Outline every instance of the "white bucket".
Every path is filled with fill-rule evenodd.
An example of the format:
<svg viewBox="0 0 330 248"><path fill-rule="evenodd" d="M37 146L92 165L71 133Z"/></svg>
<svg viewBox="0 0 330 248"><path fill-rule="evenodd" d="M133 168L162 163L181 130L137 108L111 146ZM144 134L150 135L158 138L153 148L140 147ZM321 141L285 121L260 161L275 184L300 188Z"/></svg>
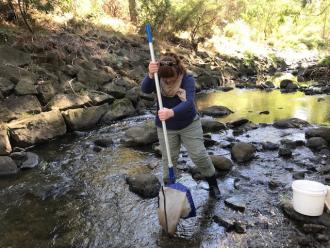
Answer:
<svg viewBox="0 0 330 248"><path fill-rule="evenodd" d="M293 207L295 211L304 215L311 216L318 216L322 215L324 209L325 199L328 191L328 187L318 182L306 180L297 180L292 183L293 195Z"/></svg>

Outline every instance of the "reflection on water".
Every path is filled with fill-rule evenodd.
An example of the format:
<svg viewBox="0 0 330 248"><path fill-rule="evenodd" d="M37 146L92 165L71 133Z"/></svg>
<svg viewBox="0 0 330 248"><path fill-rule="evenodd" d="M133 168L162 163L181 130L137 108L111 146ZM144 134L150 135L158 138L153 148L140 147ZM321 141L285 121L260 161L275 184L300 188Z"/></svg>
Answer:
<svg viewBox="0 0 330 248"><path fill-rule="evenodd" d="M271 92L267 92L256 90L246 90L237 89L227 92L222 92L202 93L197 95L197 105L199 110L210 106L217 105L225 106L236 112L226 117L218 118L219 121L224 122L232 121L242 117L246 118L255 123L272 123L275 121L280 119L294 117L302 119L314 124L321 124L330 125L330 96L328 95L307 96L300 92L284 94L277 90ZM262 114L258 114L263 111L269 111L269 115ZM319 98L325 99L318 102Z"/></svg>

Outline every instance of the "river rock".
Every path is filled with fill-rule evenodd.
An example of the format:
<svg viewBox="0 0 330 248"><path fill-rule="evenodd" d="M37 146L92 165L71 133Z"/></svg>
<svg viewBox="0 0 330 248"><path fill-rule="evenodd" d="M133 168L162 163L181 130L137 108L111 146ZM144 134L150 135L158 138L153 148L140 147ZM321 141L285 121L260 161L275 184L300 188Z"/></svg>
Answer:
<svg viewBox="0 0 330 248"><path fill-rule="evenodd" d="M21 78L33 78L34 76L32 73L25 69L15 66L11 64L6 64L4 65L0 63L0 73L1 77L9 79L9 80L15 84L17 84Z"/></svg>
<svg viewBox="0 0 330 248"><path fill-rule="evenodd" d="M241 142L234 144L231 151L232 158L238 162L245 162L249 161L253 158L256 151L256 148L252 145L247 143Z"/></svg>
<svg viewBox="0 0 330 248"><path fill-rule="evenodd" d="M285 79L280 82L280 88L282 93L287 93L296 91L298 89L298 85L293 83L293 81L288 79Z"/></svg>
<svg viewBox="0 0 330 248"><path fill-rule="evenodd" d="M15 84L13 82L6 78L0 77L0 92L4 95L2 96L6 96L8 95L12 92L15 87Z"/></svg>
<svg viewBox="0 0 330 248"><path fill-rule="evenodd" d="M246 207L246 203L244 201L242 197L238 196L235 196L228 198L224 201L226 205L235 210L242 212L244 212Z"/></svg>
<svg viewBox="0 0 330 248"><path fill-rule="evenodd" d="M14 48L6 46L7 47L0 47L0 64L9 64L15 66L23 66L31 63L31 58L30 54L26 53L23 52Z"/></svg>
<svg viewBox="0 0 330 248"><path fill-rule="evenodd" d="M233 166L233 162L229 159L223 156L211 155L213 156L210 156L211 159L215 168L216 169L222 171L226 171L231 170Z"/></svg>
<svg viewBox="0 0 330 248"><path fill-rule="evenodd" d="M109 147L113 144L113 140L110 138L101 138L103 139L98 139L94 141L95 145L99 146L100 147Z"/></svg>
<svg viewBox="0 0 330 248"><path fill-rule="evenodd" d="M30 152L26 152L26 155L25 160L23 160L19 167L22 169L29 169L33 168L39 164L39 156L37 154Z"/></svg>
<svg viewBox="0 0 330 248"><path fill-rule="evenodd" d="M215 120L204 118L201 119L201 120L203 132L217 132L223 130L227 129L226 128L225 124L222 123Z"/></svg>
<svg viewBox="0 0 330 248"><path fill-rule="evenodd" d="M130 176L126 178L126 180L129 185L129 190L139 195L144 198L153 198L158 196L160 189L161 185L158 179L155 175L149 174L138 174L136 175Z"/></svg>
<svg viewBox="0 0 330 248"><path fill-rule="evenodd" d="M302 230L303 228L303 232L308 234L313 233L313 234L318 233L324 232L327 228L325 226L316 224L304 224Z"/></svg>
<svg viewBox="0 0 330 248"><path fill-rule="evenodd" d="M156 125L155 127L154 121L146 121L146 122L138 126L132 127L128 129L125 133L125 138L124 136L123 143L127 146L138 146L151 144L157 141L158 139Z"/></svg>
<svg viewBox="0 0 330 248"><path fill-rule="evenodd" d="M279 149L279 145L271 142L266 141L268 142L263 142L262 145L263 150L270 151L278 150Z"/></svg>
<svg viewBox="0 0 330 248"><path fill-rule="evenodd" d="M7 98L1 103L0 104L0 121L3 120L1 121L7 122L18 118L22 116L22 115L31 114L36 114L41 112L41 106L36 96L32 95L20 96L14 96L12 95Z"/></svg>
<svg viewBox="0 0 330 248"><path fill-rule="evenodd" d="M202 114L211 116L216 117L220 117L228 115L234 112L228 108L223 106L213 106L205 108L200 111Z"/></svg>
<svg viewBox="0 0 330 248"><path fill-rule="evenodd" d="M85 130L90 129L96 125L102 117L108 110L109 109L109 105L108 104L104 104L100 106L93 106L88 108L70 109L66 111L62 112L64 118L69 127L73 130Z"/></svg>
<svg viewBox="0 0 330 248"><path fill-rule="evenodd" d="M104 92L98 91L91 91L87 93L92 102L93 105L100 105L105 103L109 103L110 104L114 102L115 98L108 94Z"/></svg>
<svg viewBox="0 0 330 248"><path fill-rule="evenodd" d="M318 128L310 129L305 132L305 136L306 138L317 137L321 137L328 142L329 145L330 143L330 128L326 127L322 127Z"/></svg>
<svg viewBox="0 0 330 248"><path fill-rule="evenodd" d="M249 122L249 120L245 118L242 118L238 119L234 121L227 123L227 127L228 126L231 128L236 128L241 126Z"/></svg>
<svg viewBox="0 0 330 248"><path fill-rule="evenodd" d="M113 82L107 84L102 87L102 91L104 91L112 96L117 99L120 99L125 97L126 93L126 88L120 85L118 85Z"/></svg>
<svg viewBox="0 0 330 248"><path fill-rule="evenodd" d="M35 85L34 84L34 80L31 78L21 78L15 87L15 94L18 95L35 95L38 93Z"/></svg>
<svg viewBox="0 0 330 248"><path fill-rule="evenodd" d="M8 135L7 130L1 130L0 128L0 155L6 155L11 154L9 153L13 150L12 149L9 139Z"/></svg>
<svg viewBox="0 0 330 248"><path fill-rule="evenodd" d="M77 108L82 107L86 105L91 102L91 100L88 95L65 94L57 94L59 95L55 95L51 100L48 105L51 110L64 110Z"/></svg>
<svg viewBox="0 0 330 248"><path fill-rule="evenodd" d="M289 148L285 147L280 147L278 153L280 157L289 158L292 156L292 152Z"/></svg>
<svg viewBox="0 0 330 248"><path fill-rule="evenodd" d="M307 142L306 146L313 150L317 150L316 151L322 150L322 149L327 147L327 145L328 145L326 140L320 137L312 137L308 139Z"/></svg>
<svg viewBox="0 0 330 248"><path fill-rule="evenodd" d="M306 121L302 120L298 118L287 118L289 119L284 119L277 121L273 123L273 126L280 129L295 128L307 127L311 125Z"/></svg>
<svg viewBox="0 0 330 248"><path fill-rule="evenodd" d="M18 170L17 166L13 160L10 157L6 156L0 156L0 177L13 175L17 174Z"/></svg>
<svg viewBox="0 0 330 248"><path fill-rule="evenodd" d="M52 99L56 92L53 86L51 81L47 81L43 82L37 86L37 90L40 101L45 105Z"/></svg>
<svg viewBox="0 0 330 248"><path fill-rule="evenodd" d="M103 117L101 121L106 124L108 124L115 120L117 120L126 117L131 116L135 113L135 109L132 103L129 99L125 98L117 100L116 100L110 105L110 109L109 110Z"/></svg>
<svg viewBox="0 0 330 248"><path fill-rule="evenodd" d="M11 137L15 143L16 143L20 146L24 147L28 146L48 140L58 136L65 134L67 130L65 122L59 110L53 110L55 111L46 112L21 120L12 122L7 125L10 131Z"/></svg>
<svg viewBox="0 0 330 248"><path fill-rule="evenodd" d="M80 67L78 67L79 69L79 71L77 75L77 80L87 86L88 88L98 90L106 83L111 81L112 79L110 75L102 71L98 70L92 70L84 69Z"/></svg>
<svg viewBox="0 0 330 248"><path fill-rule="evenodd" d="M330 227L330 216L329 214L325 212L320 216L313 217L311 216L307 216L299 213L294 210L292 205L291 201L285 201L281 202L281 207L286 215L291 219L298 221L305 224L311 224L322 225L328 227Z"/></svg>

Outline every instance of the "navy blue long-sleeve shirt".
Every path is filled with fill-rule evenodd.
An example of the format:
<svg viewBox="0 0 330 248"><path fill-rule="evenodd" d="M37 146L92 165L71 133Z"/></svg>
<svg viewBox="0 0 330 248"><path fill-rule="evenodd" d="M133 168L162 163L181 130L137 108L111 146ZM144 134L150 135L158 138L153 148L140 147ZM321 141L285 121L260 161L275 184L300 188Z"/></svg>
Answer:
<svg viewBox="0 0 330 248"><path fill-rule="evenodd" d="M166 97L162 95L163 107L171 109L174 111L174 116L166 121L166 127L171 130L179 130L184 128L191 124L195 117L197 112L195 106L195 81L192 75L186 74L182 78L181 88L186 91L186 101L181 101L178 96L170 97ZM156 91L155 80L151 78L147 75L142 82L141 90L145 93L149 94ZM161 128L161 121L156 113L156 125ZM159 108L158 104L157 111Z"/></svg>

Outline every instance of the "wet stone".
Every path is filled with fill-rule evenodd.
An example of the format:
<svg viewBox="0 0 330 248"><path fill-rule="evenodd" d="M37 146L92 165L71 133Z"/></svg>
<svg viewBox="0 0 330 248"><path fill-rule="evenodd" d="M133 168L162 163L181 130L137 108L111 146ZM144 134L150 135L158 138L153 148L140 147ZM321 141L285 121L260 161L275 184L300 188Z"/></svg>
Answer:
<svg viewBox="0 0 330 248"><path fill-rule="evenodd" d="M105 138L103 139L98 139L93 142L98 146L103 147L105 147L106 148L111 146L113 144L113 140L110 138Z"/></svg>
<svg viewBox="0 0 330 248"><path fill-rule="evenodd" d="M102 147L96 145L94 146L93 147L93 151L98 152L102 151Z"/></svg>
<svg viewBox="0 0 330 248"><path fill-rule="evenodd" d="M228 198L225 200L225 204L231 208L238 211L243 212L245 211L246 205L246 204L242 198L238 196L235 196Z"/></svg>
<svg viewBox="0 0 330 248"><path fill-rule="evenodd" d="M303 228L304 233L320 233L326 230L326 227L322 225L314 224L304 224L302 230Z"/></svg>
<svg viewBox="0 0 330 248"><path fill-rule="evenodd" d="M235 232L241 234L246 233L246 225L240 221L235 221L234 226L234 228Z"/></svg>
<svg viewBox="0 0 330 248"><path fill-rule="evenodd" d="M26 160L24 160L20 166L21 169L29 169L33 168L39 164L39 156L36 154L31 152L27 152L26 155Z"/></svg>
<svg viewBox="0 0 330 248"><path fill-rule="evenodd" d="M305 177L305 175L306 171L301 171L293 173L292 178L293 176L293 179L299 180L300 179L304 179Z"/></svg>
<svg viewBox="0 0 330 248"><path fill-rule="evenodd" d="M215 215L213 218L214 221L221 226L223 226L226 230L228 232L232 231L234 229L235 221L234 219L229 218L221 216Z"/></svg>
<svg viewBox="0 0 330 248"><path fill-rule="evenodd" d="M2 177L9 176L17 174L18 170L16 165L15 163L10 157L6 156L0 156L0 177Z"/></svg>
<svg viewBox="0 0 330 248"><path fill-rule="evenodd" d="M279 145L271 142L263 142L262 145L263 150L270 151L278 150L279 149Z"/></svg>
<svg viewBox="0 0 330 248"><path fill-rule="evenodd" d="M291 201L283 201L282 203L281 201L281 206L285 215L289 218L296 221L306 224L313 224L322 225L328 227L330 227L330 216L328 213L324 213L320 216L313 217L309 216L303 215L295 211L293 208Z"/></svg>
<svg viewBox="0 0 330 248"><path fill-rule="evenodd" d="M157 196L159 192L161 185L158 179L155 175L145 174L138 174L136 175L130 176L126 178L126 180L129 185L129 190L139 195L144 198L153 198Z"/></svg>
<svg viewBox="0 0 330 248"><path fill-rule="evenodd" d="M209 147L213 146L217 144L217 141L213 140L209 138L204 138L204 143L205 147Z"/></svg>
<svg viewBox="0 0 330 248"><path fill-rule="evenodd" d="M277 188L281 185L281 183L277 181L272 179L272 180L269 181L268 184L269 189L273 190Z"/></svg>
<svg viewBox="0 0 330 248"><path fill-rule="evenodd" d="M292 151L289 149L285 147L281 147L280 149L279 147L279 151L278 153L280 157L288 158L292 157Z"/></svg>

